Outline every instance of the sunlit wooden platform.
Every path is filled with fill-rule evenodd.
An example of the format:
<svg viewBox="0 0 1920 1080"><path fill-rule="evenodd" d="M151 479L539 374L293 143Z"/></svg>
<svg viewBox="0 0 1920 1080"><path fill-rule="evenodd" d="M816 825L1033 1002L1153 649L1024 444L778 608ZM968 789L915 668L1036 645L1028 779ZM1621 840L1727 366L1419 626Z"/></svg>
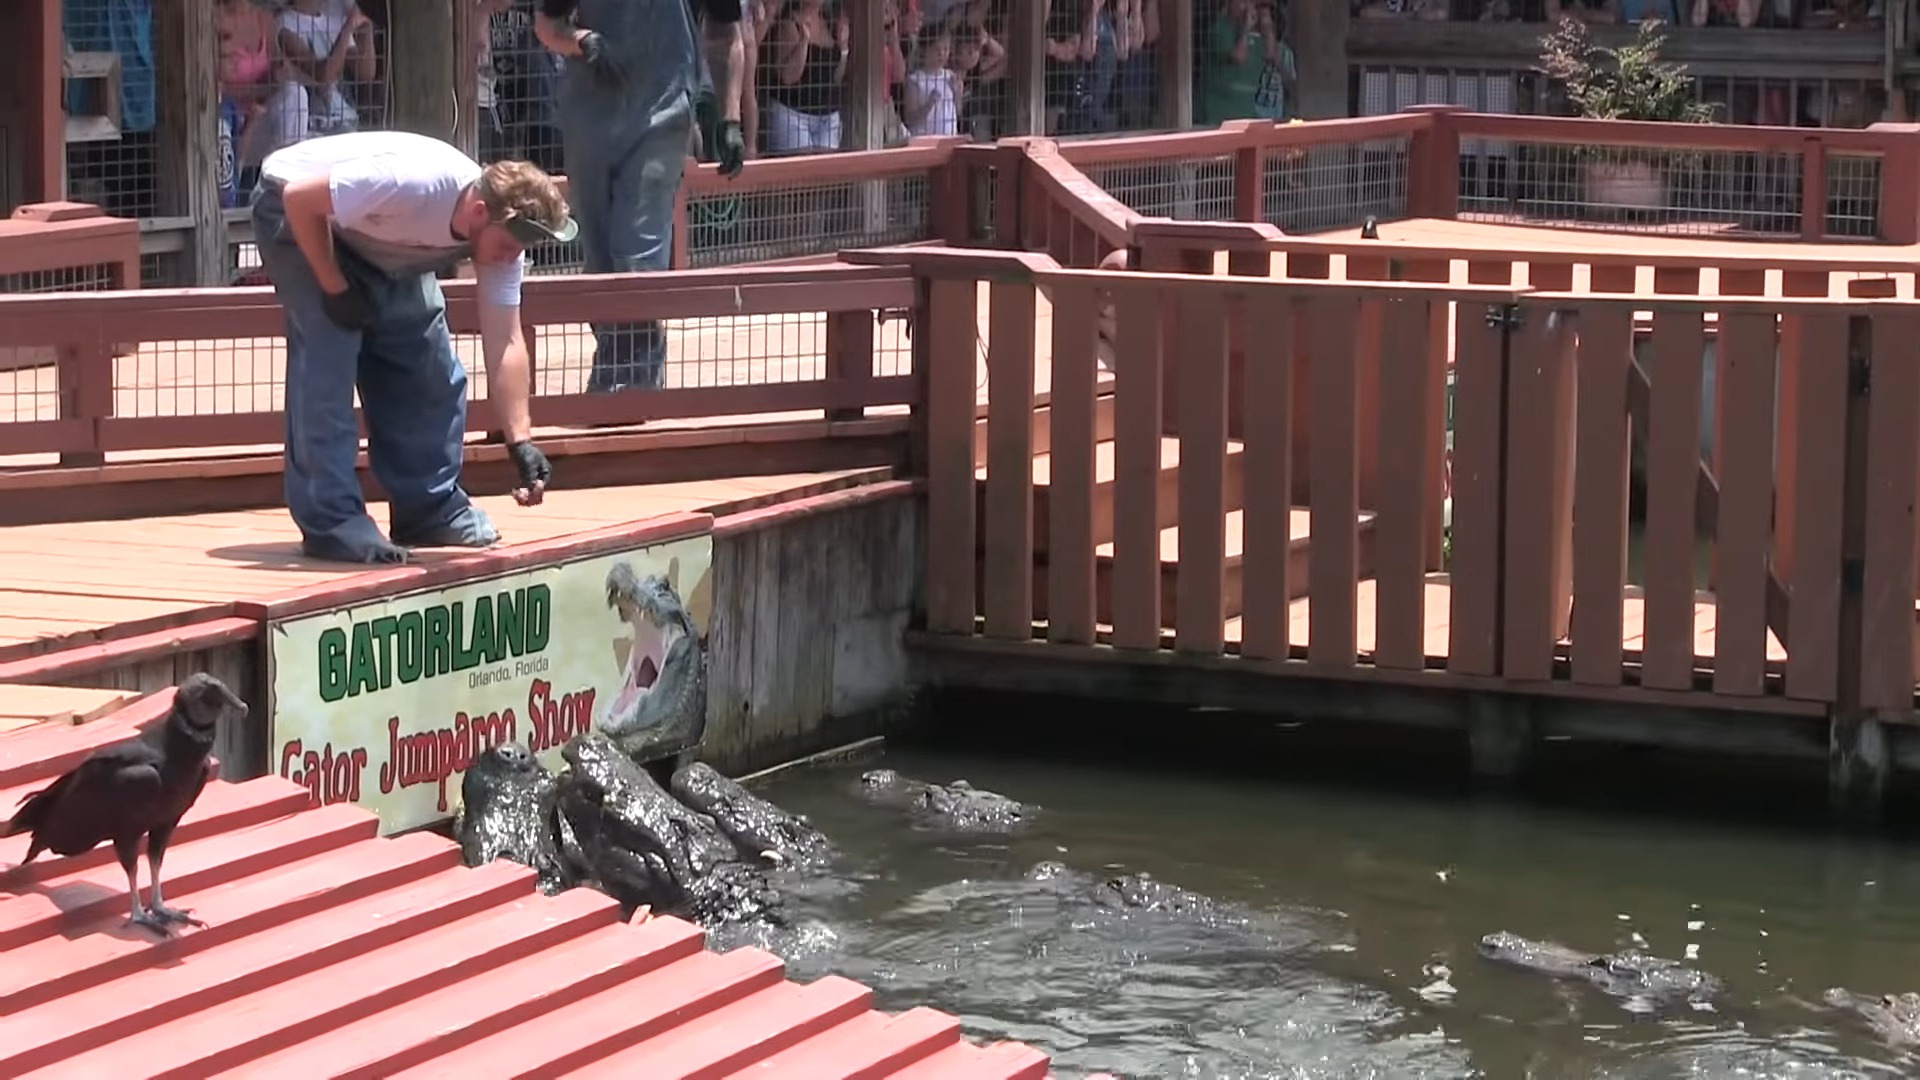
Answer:
<svg viewBox="0 0 1920 1080"><path fill-rule="evenodd" d="M1390 256L1395 248L1442 248L1453 253L1453 284L1467 284L1467 260L1515 258L1514 285L1530 285L1524 256L1528 253L1561 253L1578 264L1581 254L1645 261L1636 274L1636 292L1654 295L1654 264L1702 266L1700 292L1710 295L1720 292L1720 271L1712 264L1751 261L1774 264L1766 273L1765 296L1785 296L1781 266L1790 261L1796 268L1825 264L1835 268L1830 280L1830 296L1845 298L1849 280L1892 279L1898 298L1915 298L1915 267L1920 265L1920 245L1833 242L1814 243L1613 232L1548 225L1503 224L1470 220L1418 218L1378 224L1378 239L1363 241L1359 227L1316 234L1307 240L1378 245ZM1591 276L1585 265L1575 265L1574 289L1590 289ZM1344 260L1336 256L1331 272L1336 280L1344 278Z"/></svg>
<svg viewBox="0 0 1920 1080"><path fill-rule="evenodd" d="M221 616L235 601L264 599L283 592L360 575L368 569L309 559L299 553L298 532L283 508L97 522L0 527L0 661L91 640L110 634L140 633ZM478 498L509 546L551 539L678 512L728 513L884 478L890 470L870 469L549 492L541 507L520 507L508 496ZM422 551L418 557L425 563L460 557L461 551ZM386 525L385 504L371 507L375 520Z"/></svg>
<svg viewBox="0 0 1920 1080"><path fill-rule="evenodd" d="M1446 573L1429 574L1425 588L1424 630L1425 650L1429 666L1443 666L1449 651L1450 587ZM1694 608L1694 650L1697 668L1711 668L1715 649L1716 604L1712 592L1697 592ZM1624 653L1629 664L1638 660L1644 637L1644 602L1638 586L1629 586L1621 598ZM1356 652L1369 661L1374 651L1376 603L1374 580L1361 580L1356 587ZM1303 649L1308 644L1311 631L1310 598L1300 597L1289 604L1290 644ZM1787 652L1772 632L1767 633L1767 657L1770 666L1784 663ZM1226 637L1229 642L1239 642L1241 618L1229 618L1226 624Z"/></svg>

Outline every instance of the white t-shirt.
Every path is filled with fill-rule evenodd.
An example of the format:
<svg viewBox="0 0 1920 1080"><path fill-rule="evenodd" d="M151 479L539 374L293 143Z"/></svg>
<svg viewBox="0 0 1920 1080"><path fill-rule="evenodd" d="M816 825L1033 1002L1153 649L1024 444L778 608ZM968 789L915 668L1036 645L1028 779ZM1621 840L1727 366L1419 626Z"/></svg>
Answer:
<svg viewBox="0 0 1920 1080"><path fill-rule="evenodd" d="M917 103L930 99L931 103L918 122L907 124L910 134L917 136L953 136L958 131L958 110L954 92L952 72L947 69L933 70L918 68L908 72L906 90L909 100Z"/></svg>
<svg viewBox="0 0 1920 1080"><path fill-rule="evenodd" d="M471 243L452 236L451 219L462 192L481 175L481 166L449 144L424 135L396 132L358 132L307 140L275 151L262 163L262 176L284 183L327 174L337 232L354 251L392 274L424 273L448 267L471 256ZM481 303L503 307L519 307L525 258L473 267Z"/></svg>

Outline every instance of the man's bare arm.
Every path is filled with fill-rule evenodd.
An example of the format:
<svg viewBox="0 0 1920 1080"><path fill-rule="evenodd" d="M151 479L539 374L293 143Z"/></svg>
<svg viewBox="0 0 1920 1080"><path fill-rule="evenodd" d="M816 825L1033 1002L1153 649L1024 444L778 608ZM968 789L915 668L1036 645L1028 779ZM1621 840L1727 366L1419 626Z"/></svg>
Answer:
<svg viewBox="0 0 1920 1080"><path fill-rule="evenodd" d="M338 294L347 290L348 283L335 255L331 223L333 207L328 177L322 175L294 181L285 185L282 198L286 222L299 249L305 258L324 292Z"/></svg>
<svg viewBox="0 0 1920 1080"><path fill-rule="evenodd" d="M483 355L488 377L488 396L507 443L523 442L531 438L530 402L531 394L531 364L522 329L519 308L482 303L478 309Z"/></svg>
<svg viewBox="0 0 1920 1080"><path fill-rule="evenodd" d="M562 56L576 58L581 56L579 40L587 32L575 23L577 0L543 0L535 13L534 26L536 38L548 49Z"/></svg>
<svg viewBox="0 0 1920 1080"><path fill-rule="evenodd" d="M720 21L710 12L706 20L703 38L709 71L719 98L723 120L739 122L741 114L741 101L744 85L745 49L736 3L734 20Z"/></svg>

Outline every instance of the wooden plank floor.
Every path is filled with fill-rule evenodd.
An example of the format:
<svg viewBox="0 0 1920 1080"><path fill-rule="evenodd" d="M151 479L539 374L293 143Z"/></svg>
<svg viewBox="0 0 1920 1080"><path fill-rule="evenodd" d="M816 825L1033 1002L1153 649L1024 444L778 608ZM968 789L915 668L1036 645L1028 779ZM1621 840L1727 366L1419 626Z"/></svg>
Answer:
<svg viewBox="0 0 1920 1080"><path fill-rule="evenodd" d="M100 718L141 695L129 690L44 685L0 684L0 733L45 723L73 724L84 723Z"/></svg>
<svg viewBox="0 0 1920 1080"><path fill-rule="evenodd" d="M1898 298L1914 299L1916 277L1911 268L1920 262L1920 245L1837 243L1818 244L1626 233L1442 219L1412 219L1378 224L1378 243L1388 251L1402 246L1447 248L1460 253L1452 263L1452 284L1467 284L1465 260L1476 252L1543 251L1578 256L1582 253L1651 258L1711 260L1773 256L1822 261L1861 269L1830 274L1830 295L1845 299L1849 280L1893 278ZM1306 240L1360 240L1359 227L1316 234ZM1654 295L1652 267L1641 266L1636 275L1636 292ZM1703 269L1700 290L1709 296L1719 291L1719 270ZM1766 296L1784 296L1780 270L1766 272ZM1576 291L1589 289L1591 276L1587 266L1576 263L1573 286ZM1517 287L1529 284L1527 263L1517 263L1513 281ZM1336 281L1345 277L1345 256L1333 256L1331 274ZM1217 273L1225 273L1223 255Z"/></svg>
<svg viewBox="0 0 1920 1080"><path fill-rule="evenodd" d="M187 621L237 599L256 599L365 572L363 568L309 559L299 553L297 530L283 508L102 522L0 527L0 658L36 651L38 644L131 624L168 625ZM541 507L521 507L508 496L478 498L509 544L539 541L675 512L711 510L819 485L844 484L885 470L857 470L550 492ZM459 553L426 551L419 556L425 562L457 557ZM374 518L385 526L386 507L373 506Z"/></svg>
<svg viewBox="0 0 1920 1080"><path fill-rule="evenodd" d="M1424 621L1426 655L1430 661L1445 661L1449 650L1450 585L1445 574L1431 574L1425 586ZM1356 624L1357 652L1368 656L1374 650L1377 606L1374 580L1359 581L1356 590ZM1629 587L1622 598L1623 644L1629 661L1637 660L1643 645L1644 602L1637 587ZM1714 641L1716 606L1711 592L1696 595L1694 628L1695 656L1710 665L1715 649ZM1308 645L1310 630L1310 598L1302 597L1290 603L1290 644L1302 647ZM1770 666L1784 663L1787 652L1771 631L1767 637L1767 656ZM1225 634L1232 643L1240 641L1241 619L1228 619Z"/></svg>

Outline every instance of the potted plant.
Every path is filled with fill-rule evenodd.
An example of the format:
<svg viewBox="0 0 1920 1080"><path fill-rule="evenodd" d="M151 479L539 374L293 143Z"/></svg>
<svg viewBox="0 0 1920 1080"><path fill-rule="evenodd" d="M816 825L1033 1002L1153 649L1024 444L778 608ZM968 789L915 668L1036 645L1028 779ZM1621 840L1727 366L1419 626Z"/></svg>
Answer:
<svg viewBox="0 0 1920 1080"><path fill-rule="evenodd" d="M1704 124L1713 120L1714 106L1699 99L1694 82L1681 65L1662 62L1658 55L1665 38L1656 19L1640 22L1634 41L1616 48L1594 44L1586 24L1564 17L1555 30L1541 40L1540 69L1563 87L1569 101L1581 116L1598 119ZM1667 206L1666 163L1672 152L1633 149L1605 151L1584 148L1581 154L1586 202L1619 209L1658 210Z"/></svg>

